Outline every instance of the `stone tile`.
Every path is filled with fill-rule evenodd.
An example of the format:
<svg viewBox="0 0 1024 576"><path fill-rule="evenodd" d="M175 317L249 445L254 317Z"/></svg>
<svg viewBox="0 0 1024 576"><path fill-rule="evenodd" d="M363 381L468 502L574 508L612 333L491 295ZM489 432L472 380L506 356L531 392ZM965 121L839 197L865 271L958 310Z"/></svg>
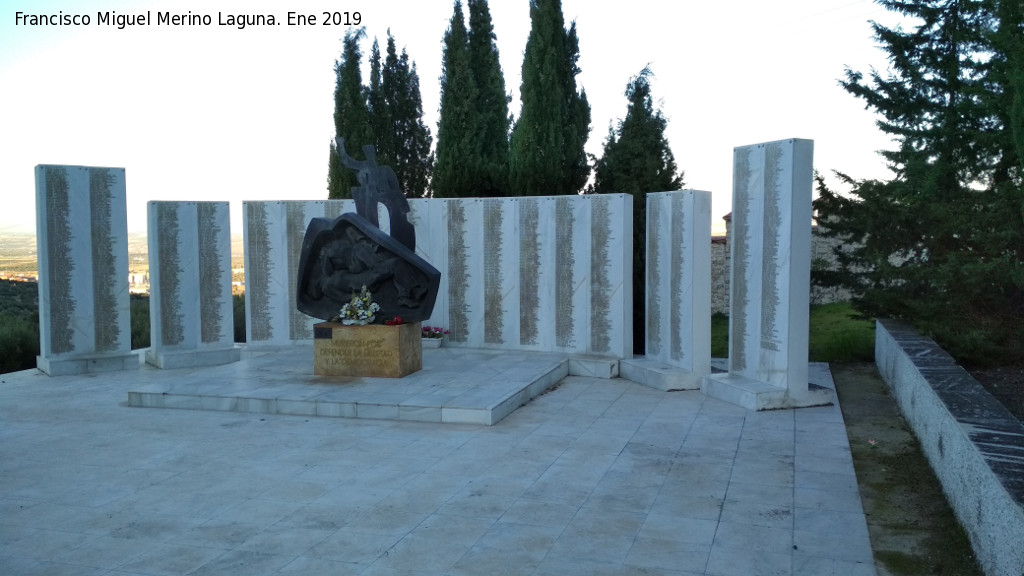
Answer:
<svg viewBox="0 0 1024 576"><path fill-rule="evenodd" d="M521 548L491 547L475 546L459 559L446 573L452 576L482 576L486 575L501 576L526 576L534 574L547 550L529 551Z"/></svg>
<svg viewBox="0 0 1024 576"><path fill-rule="evenodd" d="M259 574L273 574L295 559L291 556L280 556L245 550L232 550L225 553L190 573L190 576L251 576Z"/></svg>
<svg viewBox="0 0 1024 576"><path fill-rule="evenodd" d="M709 576L788 576L792 573L792 554L760 551L748 548L724 547L716 545L712 548L705 573Z"/></svg>
<svg viewBox="0 0 1024 576"><path fill-rule="evenodd" d="M762 526L792 530L794 523L794 512L792 507L788 506L763 502L726 500L723 505L721 517L722 522L753 524L757 526Z"/></svg>
<svg viewBox="0 0 1024 576"><path fill-rule="evenodd" d="M644 568L690 571L701 574L707 564L711 548L710 544L700 544L672 539L645 536L644 531L640 532L632 546L626 559L628 565Z"/></svg>
<svg viewBox="0 0 1024 576"><path fill-rule="evenodd" d="M4 537L0 542L0 554L22 558L29 558L39 560L50 560L59 554L82 545L96 538L98 536L86 534L43 529L24 528L15 530L4 530Z"/></svg>
<svg viewBox="0 0 1024 576"><path fill-rule="evenodd" d="M110 571L104 568L97 568L52 561L42 561L29 565L22 564L24 571L17 572L18 576L97 576L110 574Z"/></svg>
<svg viewBox="0 0 1024 576"><path fill-rule="evenodd" d="M569 504L542 502L520 499L513 504L502 516L498 521L512 523L563 528L569 523L580 508Z"/></svg>
<svg viewBox="0 0 1024 576"><path fill-rule="evenodd" d="M597 560L586 557L568 557L552 554L548 554L534 572L534 576L564 576L572 574L585 574L589 576L618 576L625 573L621 562L609 562Z"/></svg>
<svg viewBox="0 0 1024 576"><path fill-rule="evenodd" d="M473 549L481 548L491 548L517 552L520 556L533 558L539 564L549 549L562 532L564 528L557 526L542 526L504 522L498 522L491 526L474 545Z"/></svg>
<svg viewBox="0 0 1024 576"><path fill-rule="evenodd" d="M280 521L281 524L315 530L338 530L370 508L370 504L343 506L319 502L305 506Z"/></svg>
<svg viewBox="0 0 1024 576"><path fill-rule="evenodd" d="M368 567L364 564L335 561L308 555L302 555L290 562L275 574L282 576L308 576L312 575L353 576L364 574Z"/></svg>
<svg viewBox="0 0 1024 576"><path fill-rule="evenodd" d="M137 539L130 540L108 536L102 536L84 543L56 557L57 561L83 566L106 569L114 569L157 546L156 542Z"/></svg>
<svg viewBox="0 0 1024 576"><path fill-rule="evenodd" d="M408 534L418 538L435 539L461 543L468 548L476 543L482 535L494 525L494 521L489 519L458 516L447 516L439 514L435 514L428 517Z"/></svg>
<svg viewBox="0 0 1024 576"><path fill-rule="evenodd" d="M371 534L396 535L402 536L416 528L429 515L425 513L412 513L391 509L377 505L367 510L347 523L345 527L353 531Z"/></svg>
<svg viewBox="0 0 1024 576"><path fill-rule="evenodd" d="M333 534L332 530L318 530L282 525L274 525L257 534L238 547L242 550L248 550L284 556L296 556L301 555Z"/></svg>
<svg viewBox="0 0 1024 576"><path fill-rule="evenodd" d="M687 517L675 517L663 514L650 513L647 517L636 539L644 538L655 540L663 540L702 545L709 548L713 542L718 525L718 519L702 519Z"/></svg>
<svg viewBox="0 0 1024 576"><path fill-rule="evenodd" d="M399 541L402 537L393 535L367 534L343 529L335 532L330 536L315 545L303 555L323 559L341 562L361 564L365 567L373 563Z"/></svg>
<svg viewBox="0 0 1024 576"><path fill-rule="evenodd" d="M725 500L764 504L768 504L786 507L792 507L794 503L794 488L790 486L776 486L756 483L756 477L744 478L750 481L733 481L729 483Z"/></svg>
<svg viewBox="0 0 1024 576"><path fill-rule="evenodd" d="M191 546L159 545L145 551L133 559L120 566L119 570L129 572L135 572L157 576L176 576L188 573L211 561L224 553L220 549Z"/></svg>
<svg viewBox="0 0 1024 576"><path fill-rule="evenodd" d="M733 470L732 478L734 481L753 482L766 485L789 487L794 485L794 467L792 461L772 459L752 459L737 457Z"/></svg>
<svg viewBox="0 0 1024 576"><path fill-rule="evenodd" d="M668 493L663 490L653 504L648 516L666 515L671 518L678 517L683 517L718 521L721 515L723 500L714 498L680 496L674 493Z"/></svg>
<svg viewBox="0 0 1024 576"><path fill-rule="evenodd" d="M403 538L387 550L385 554L377 559L371 566L371 571L379 569L402 570L428 574L439 574L446 573L465 555L469 548L459 542L448 542L432 538L423 538L410 535Z"/></svg>
<svg viewBox="0 0 1024 576"><path fill-rule="evenodd" d="M261 533L264 527L260 524L242 521L230 521L212 520L185 531L180 537L172 539L171 543L178 545L198 546L228 550L234 549Z"/></svg>
<svg viewBox="0 0 1024 576"><path fill-rule="evenodd" d="M793 532L789 529L754 525L749 523L727 522L723 521L719 523L714 542L714 548L720 549L741 550L746 554L760 553L771 554L790 554L793 541Z"/></svg>

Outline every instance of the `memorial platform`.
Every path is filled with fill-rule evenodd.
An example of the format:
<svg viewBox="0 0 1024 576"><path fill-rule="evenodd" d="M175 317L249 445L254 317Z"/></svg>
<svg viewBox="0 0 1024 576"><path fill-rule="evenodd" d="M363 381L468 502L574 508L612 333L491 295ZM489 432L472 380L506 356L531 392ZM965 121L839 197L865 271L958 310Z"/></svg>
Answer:
<svg viewBox="0 0 1024 576"><path fill-rule="evenodd" d="M282 347L244 348L241 362L195 370L161 370L145 365L138 371L110 376L131 379L134 383L128 390L128 405L134 407L190 409L326 417L379 419L493 425L570 374L617 376L617 360L580 358L562 354L462 348L427 349L423 351L423 369L402 378L363 378L313 375L313 344L309 343Z"/></svg>

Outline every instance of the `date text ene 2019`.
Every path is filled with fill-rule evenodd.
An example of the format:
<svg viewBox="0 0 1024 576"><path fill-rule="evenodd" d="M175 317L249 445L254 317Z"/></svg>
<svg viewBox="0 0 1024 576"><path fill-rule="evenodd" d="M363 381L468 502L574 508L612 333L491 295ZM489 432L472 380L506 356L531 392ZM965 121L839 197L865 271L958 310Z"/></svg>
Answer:
<svg viewBox="0 0 1024 576"><path fill-rule="evenodd" d="M319 20L316 14L310 14L306 15L293 12L288 12L287 19L287 25L293 25L332 25L340 26L359 25L361 22L361 16L360 12L330 12L324 11Z"/></svg>

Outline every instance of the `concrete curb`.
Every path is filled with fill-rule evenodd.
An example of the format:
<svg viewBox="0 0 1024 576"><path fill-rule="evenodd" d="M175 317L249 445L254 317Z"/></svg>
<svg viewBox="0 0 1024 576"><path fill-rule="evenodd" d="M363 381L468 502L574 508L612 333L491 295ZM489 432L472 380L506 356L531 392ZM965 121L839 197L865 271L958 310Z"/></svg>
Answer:
<svg viewBox="0 0 1024 576"><path fill-rule="evenodd" d="M1024 468L1024 426L932 340L921 335L908 325L893 320L879 320L876 325L875 355L879 371L890 387L902 413L918 438L924 452L942 485L952 508L967 532L976 555L986 574L1016 576L1024 574Z"/></svg>

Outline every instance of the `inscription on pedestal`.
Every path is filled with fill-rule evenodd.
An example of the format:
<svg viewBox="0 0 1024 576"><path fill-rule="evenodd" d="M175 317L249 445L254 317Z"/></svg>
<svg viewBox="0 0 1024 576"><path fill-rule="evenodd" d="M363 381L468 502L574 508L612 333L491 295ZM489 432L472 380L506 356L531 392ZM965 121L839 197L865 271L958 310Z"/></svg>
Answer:
<svg viewBox="0 0 1024 576"><path fill-rule="evenodd" d="M314 374L321 375L357 377L401 377L422 369L421 323L417 323L394 326L373 325L361 326L347 326L335 323L319 323L314 326Z"/></svg>

